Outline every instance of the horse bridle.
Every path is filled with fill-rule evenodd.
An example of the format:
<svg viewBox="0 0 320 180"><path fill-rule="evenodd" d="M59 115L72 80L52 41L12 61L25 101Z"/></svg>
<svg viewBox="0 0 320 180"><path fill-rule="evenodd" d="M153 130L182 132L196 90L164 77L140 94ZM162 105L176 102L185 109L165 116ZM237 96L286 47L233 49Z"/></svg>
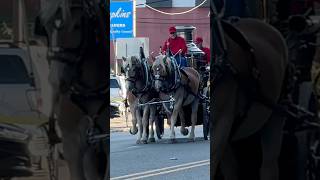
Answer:
<svg viewBox="0 0 320 180"><path fill-rule="evenodd" d="M134 85L133 89L131 89L132 93L136 96L143 94L149 91L151 87L151 83L152 81L149 70L148 65L146 59L142 58L144 59L139 59L139 66L134 68L135 73L134 76L130 76L130 75L128 72L129 76L126 75L125 77L125 81L128 81L133 83ZM145 80L144 87L140 89L136 87L136 86L137 79L139 79L137 71L138 72L142 72L143 78L144 82ZM125 67L125 71L129 71L130 70L129 67Z"/></svg>
<svg viewBox="0 0 320 180"><path fill-rule="evenodd" d="M96 122L96 120L103 112L107 107L108 105L107 99L108 91L109 86L107 82L106 83L94 88L89 88L77 78L76 78L76 72L68 83L66 88L64 89L64 93L68 93L72 102L76 104L85 114L91 125L91 128L88 129L87 136L88 136L87 143L91 145L95 144L101 140L109 138L109 134L102 132L100 127ZM82 63L84 54L89 45L86 43L90 41L89 28L90 22L95 22L98 29L95 30L96 37L101 37L100 42L102 46L105 46L105 39L103 33L104 31L100 21L98 15L100 11L106 12L106 7L105 3L101 0L98 5L93 1L85 0L81 0L82 4L71 5L69 11L73 8L83 8L84 12L81 17L82 18L81 29L82 37L81 42L78 47L74 48L62 48L57 45L53 47L49 45L48 57L49 61L56 61L65 64L71 68L75 71ZM83 99L87 100L94 99L105 99L100 107L97 112L93 115L89 115L88 109L84 106L82 101ZM56 19L54 28L54 31L57 31L65 27L66 15L62 15ZM83 18L86 18L86 21L83 21ZM58 21L60 23L56 23Z"/></svg>
<svg viewBox="0 0 320 180"><path fill-rule="evenodd" d="M172 64L170 65L173 65L174 79L172 83L171 82L171 87L169 84L169 87L161 87L160 90L162 92L167 93L171 92L175 90L179 87L180 87L181 77L181 73L176 61L173 58L169 57L170 61L168 62ZM167 76L165 77L160 75L160 73L154 74L154 80L161 81L162 83L164 82L168 82L172 75L170 73L172 72L167 72ZM165 62L164 65L165 67L167 64L167 63L166 59L168 58L168 54L161 60ZM159 72L159 69L157 69L157 72ZM165 71L167 71L166 68Z"/></svg>

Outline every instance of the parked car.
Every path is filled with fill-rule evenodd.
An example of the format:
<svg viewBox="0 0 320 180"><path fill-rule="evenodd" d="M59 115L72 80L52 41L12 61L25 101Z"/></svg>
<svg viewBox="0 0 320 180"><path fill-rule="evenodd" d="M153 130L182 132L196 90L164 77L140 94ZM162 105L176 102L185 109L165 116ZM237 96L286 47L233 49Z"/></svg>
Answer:
<svg viewBox="0 0 320 180"><path fill-rule="evenodd" d="M31 137L30 133L26 130L24 128L20 127L10 124L4 123L0 123L0 179L3 178L24 177L32 176L33 173L31 169L31 155L28 148Z"/></svg>
<svg viewBox="0 0 320 180"><path fill-rule="evenodd" d="M28 123L25 121L31 122L34 120L39 120L40 113L38 109L41 104L41 100L39 90L39 76L36 71L34 62L31 61L30 56L26 50L9 42L0 42L0 178L25 177L32 175L31 166L31 155L28 148L31 136L24 128L16 125L17 124L23 124Z"/></svg>
<svg viewBox="0 0 320 180"><path fill-rule="evenodd" d="M110 106L112 109L110 110L117 111L118 111L120 115L123 115L124 111L124 98L122 89L119 77L118 77L114 75L110 75Z"/></svg>
<svg viewBox="0 0 320 180"><path fill-rule="evenodd" d="M27 54L26 50L13 45L14 44L0 42L0 116L5 116L21 118L38 118L39 112L37 109L40 106L41 100L39 93L38 94L39 89L38 85L39 79L37 74L34 70L34 66Z"/></svg>

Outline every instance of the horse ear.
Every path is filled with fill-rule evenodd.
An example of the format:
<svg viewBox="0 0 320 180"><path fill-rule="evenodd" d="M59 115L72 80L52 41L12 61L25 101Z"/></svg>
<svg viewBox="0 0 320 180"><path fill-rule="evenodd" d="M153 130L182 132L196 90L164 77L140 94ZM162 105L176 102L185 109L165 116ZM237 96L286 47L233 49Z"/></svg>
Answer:
<svg viewBox="0 0 320 180"><path fill-rule="evenodd" d="M125 74L125 71L123 67L121 65L120 70L121 74Z"/></svg>
<svg viewBox="0 0 320 180"><path fill-rule="evenodd" d="M128 60L126 58L122 56L122 60L124 61Z"/></svg>
<svg viewBox="0 0 320 180"><path fill-rule="evenodd" d="M34 33L35 35L42 36L48 36L47 32L44 25L42 24L40 16L38 15L35 20Z"/></svg>

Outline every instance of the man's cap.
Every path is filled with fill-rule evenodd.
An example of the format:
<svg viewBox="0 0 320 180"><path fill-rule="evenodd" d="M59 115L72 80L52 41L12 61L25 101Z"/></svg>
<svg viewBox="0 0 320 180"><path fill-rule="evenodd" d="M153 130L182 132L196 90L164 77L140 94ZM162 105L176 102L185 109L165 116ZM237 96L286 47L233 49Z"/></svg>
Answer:
<svg viewBox="0 0 320 180"><path fill-rule="evenodd" d="M172 33L176 32L176 28L174 27L170 27L169 30L170 33Z"/></svg>
<svg viewBox="0 0 320 180"><path fill-rule="evenodd" d="M204 40L200 37L197 37L196 40L197 45L198 43L202 43L203 41Z"/></svg>

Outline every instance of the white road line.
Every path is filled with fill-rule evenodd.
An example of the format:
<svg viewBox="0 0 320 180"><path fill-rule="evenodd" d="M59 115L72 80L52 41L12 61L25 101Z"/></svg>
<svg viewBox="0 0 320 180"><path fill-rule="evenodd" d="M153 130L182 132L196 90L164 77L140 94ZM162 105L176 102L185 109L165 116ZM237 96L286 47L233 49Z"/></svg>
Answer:
<svg viewBox="0 0 320 180"><path fill-rule="evenodd" d="M148 171L137 173L126 175L112 178L109 180L116 180L120 179L129 178L136 176L143 176L147 174L155 173L161 171L163 171L171 169L184 167L184 168L188 166L191 166L203 163L205 163L209 164L210 163L209 161L211 160L202 160L200 161L193 162L189 163L185 163L180 165L177 165L169 167L162 168Z"/></svg>
<svg viewBox="0 0 320 180"><path fill-rule="evenodd" d="M167 171L160 172L158 173L150 174L142 176L140 176L132 178L126 179L129 180L133 180L145 178L149 177L156 176L164 174L172 173L173 172L180 171L193 168L201 166L209 165L211 163L209 162L205 162L207 163L196 164L196 165L184 167L180 168Z"/></svg>

